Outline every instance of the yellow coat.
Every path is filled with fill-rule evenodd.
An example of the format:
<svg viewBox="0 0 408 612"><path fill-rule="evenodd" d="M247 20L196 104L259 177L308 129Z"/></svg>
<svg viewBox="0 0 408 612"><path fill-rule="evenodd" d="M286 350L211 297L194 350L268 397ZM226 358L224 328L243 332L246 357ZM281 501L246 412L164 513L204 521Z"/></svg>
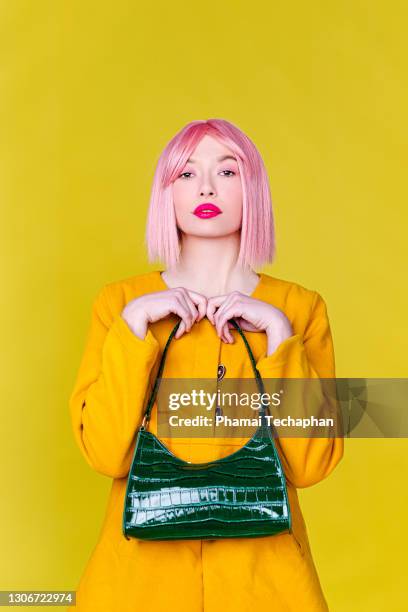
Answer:
<svg viewBox="0 0 408 612"><path fill-rule="evenodd" d="M168 289L158 270L105 285L95 300L84 353L70 401L70 411L75 439L85 459L94 470L114 479L99 539L90 557L77 589L77 611L85 612L202 612L270 610L275 612L292 611L300 612L328 610L312 557L306 528L295 489L314 485L329 475L343 456L343 438L277 438L276 445L286 475L294 533L257 538L206 540L153 541L127 540L122 533L122 517L127 477L133 456L136 430L140 424L146 396L157 373L159 359L166 341L178 318L174 314L150 325L143 341L134 334L120 314L127 302L143 294ZM265 332L245 332L262 378L285 377L315 378L335 376L333 345L325 303L320 294L295 283L259 273L260 280L251 297L271 303L285 313L292 325L293 335L282 342L272 355L267 356L267 338ZM230 330L236 341L232 345L222 342L209 320L205 318L179 339L173 339L168 350L163 376L171 378L216 378L219 363L226 367L225 378L254 377L249 357L238 331ZM192 439L177 438L167 443L171 451L185 460L201 463L234 453L246 440ZM155 403L149 430L157 434L156 407Z"/></svg>

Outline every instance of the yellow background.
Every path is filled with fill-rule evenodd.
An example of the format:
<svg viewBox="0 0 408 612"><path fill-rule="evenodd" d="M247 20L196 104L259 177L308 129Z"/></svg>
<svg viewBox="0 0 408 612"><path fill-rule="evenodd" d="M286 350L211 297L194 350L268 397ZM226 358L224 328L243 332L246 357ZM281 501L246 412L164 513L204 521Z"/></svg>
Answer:
<svg viewBox="0 0 408 612"><path fill-rule="evenodd" d="M144 245L145 220L153 173L160 152L173 135L190 120L217 117L232 121L251 137L263 155L270 177L277 234L277 259L263 271L319 291L326 300L334 338L338 377L407 377L408 342L406 272L407 262L407 89L406 4L400 1L221 2L139 2L9 0L0 3L0 178L2 271L1 352L1 408L2 414L0 536L1 545L0 590L75 589L99 533L111 481L88 469L73 441L67 405L83 349L92 301L103 284L163 266L160 262L148 265ZM407 439L346 440L345 458L328 479L299 493L313 552L330 610L369 612L406 609L403 571L406 567Z"/></svg>

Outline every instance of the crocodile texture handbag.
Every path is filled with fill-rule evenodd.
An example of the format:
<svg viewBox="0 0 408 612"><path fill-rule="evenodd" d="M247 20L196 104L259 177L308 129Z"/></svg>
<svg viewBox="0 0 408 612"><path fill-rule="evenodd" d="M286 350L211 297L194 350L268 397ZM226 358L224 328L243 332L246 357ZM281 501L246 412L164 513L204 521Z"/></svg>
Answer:
<svg viewBox="0 0 408 612"><path fill-rule="evenodd" d="M147 428L163 368L168 346L180 324L181 319L172 330L164 349L153 389L136 440L135 449L126 487L122 531L126 539L135 538L146 540L207 539L269 536L291 531L292 522L285 477L266 415L267 408L262 404L259 413L261 423L250 440L236 452L217 460L204 463L190 463L177 457ZM264 393L263 382L251 350L242 330L234 319L229 319L243 339L249 354L260 392Z"/></svg>

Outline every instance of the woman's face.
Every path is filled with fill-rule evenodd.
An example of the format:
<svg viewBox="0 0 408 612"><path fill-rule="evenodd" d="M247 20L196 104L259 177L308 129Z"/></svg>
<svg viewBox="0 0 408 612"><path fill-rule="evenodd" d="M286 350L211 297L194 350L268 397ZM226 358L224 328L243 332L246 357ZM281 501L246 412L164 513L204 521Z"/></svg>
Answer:
<svg viewBox="0 0 408 612"><path fill-rule="evenodd" d="M235 232L240 229L242 221L242 189L240 173L233 152L211 136L205 135L197 146L180 174L173 183L173 196L177 225L184 233L199 236L209 236L213 237L222 236ZM202 211L195 209L202 204L211 204L216 207L215 213Z"/></svg>

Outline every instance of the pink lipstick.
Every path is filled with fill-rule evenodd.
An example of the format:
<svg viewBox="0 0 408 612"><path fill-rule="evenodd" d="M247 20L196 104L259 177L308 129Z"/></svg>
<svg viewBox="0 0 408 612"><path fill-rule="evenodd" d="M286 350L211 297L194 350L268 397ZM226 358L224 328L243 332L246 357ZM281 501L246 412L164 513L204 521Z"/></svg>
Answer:
<svg viewBox="0 0 408 612"><path fill-rule="evenodd" d="M194 209L193 214L202 219L209 218L222 214L222 212L219 207L211 203L204 203L199 205Z"/></svg>

